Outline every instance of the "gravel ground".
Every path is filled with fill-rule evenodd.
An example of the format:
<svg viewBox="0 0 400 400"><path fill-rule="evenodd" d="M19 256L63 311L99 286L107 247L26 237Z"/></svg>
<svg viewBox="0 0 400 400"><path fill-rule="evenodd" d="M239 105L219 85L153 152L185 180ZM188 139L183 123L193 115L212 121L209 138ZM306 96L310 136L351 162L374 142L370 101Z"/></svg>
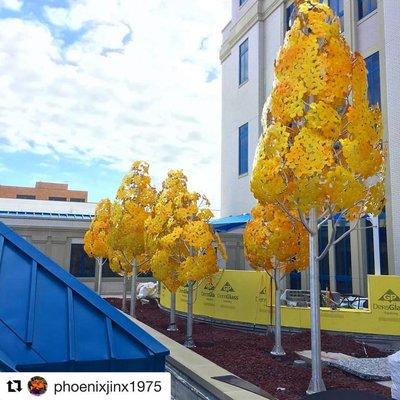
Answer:
<svg viewBox="0 0 400 400"><path fill-rule="evenodd" d="M307 389L311 374L309 367L294 367L292 362L299 357L293 352L310 349L310 336L308 332L292 334L283 334L282 342L287 355L281 360L273 358L269 353L273 346L274 336L217 327L204 323L194 322L194 339L197 347L193 350L236 375L256 385L280 399L285 400L301 399ZM328 389L348 388L377 393L390 398L390 389L372 382L366 381L340 370L326 366L323 370L323 379ZM156 301L142 306L138 301L137 316L139 320L177 341L183 344L186 320L178 317L177 322L180 332L168 332L166 329L168 325L168 315L158 308ZM341 352L358 358L372 357L383 357L388 355L374 348L363 345L346 336L333 335L322 333L322 350L328 352ZM113 298L107 300L119 309L121 305L121 299Z"/></svg>

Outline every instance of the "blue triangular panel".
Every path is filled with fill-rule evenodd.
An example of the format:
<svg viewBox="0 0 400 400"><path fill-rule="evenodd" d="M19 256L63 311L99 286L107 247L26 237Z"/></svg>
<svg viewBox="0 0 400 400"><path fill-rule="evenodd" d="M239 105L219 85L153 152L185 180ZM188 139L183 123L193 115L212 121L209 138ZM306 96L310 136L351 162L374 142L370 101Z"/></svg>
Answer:
<svg viewBox="0 0 400 400"><path fill-rule="evenodd" d="M62 268L0 222L0 370L41 371L163 371L165 366L165 358L170 352L162 345L125 316Z"/></svg>

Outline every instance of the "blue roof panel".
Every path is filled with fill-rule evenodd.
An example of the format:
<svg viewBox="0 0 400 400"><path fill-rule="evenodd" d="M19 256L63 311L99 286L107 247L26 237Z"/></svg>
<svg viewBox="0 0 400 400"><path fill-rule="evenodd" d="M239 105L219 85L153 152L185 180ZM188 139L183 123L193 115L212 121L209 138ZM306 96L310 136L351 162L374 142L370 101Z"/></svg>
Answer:
<svg viewBox="0 0 400 400"><path fill-rule="evenodd" d="M64 213L48 212L26 211L12 211L0 210L0 217L8 217L27 218L52 219L69 219L86 220L90 220L95 216L90 214L78 214Z"/></svg>
<svg viewBox="0 0 400 400"><path fill-rule="evenodd" d="M124 315L62 268L0 222L0 370L37 371L165 371L165 357L170 353L166 348Z"/></svg>
<svg viewBox="0 0 400 400"><path fill-rule="evenodd" d="M243 214L235 216L231 216L217 219L213 219L210 221L210 225L214 228L215 231L220 232L226 232L232 230L236 228L244 227L249 220L250 222L251 216L248 212L247 214Z"/></svg>

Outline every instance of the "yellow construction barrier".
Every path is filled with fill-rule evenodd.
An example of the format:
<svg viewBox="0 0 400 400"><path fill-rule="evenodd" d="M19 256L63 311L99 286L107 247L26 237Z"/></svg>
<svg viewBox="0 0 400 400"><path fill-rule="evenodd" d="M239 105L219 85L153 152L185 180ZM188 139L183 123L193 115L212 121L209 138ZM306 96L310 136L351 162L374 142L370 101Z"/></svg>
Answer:
<svg viewBox="0 0 400 400"><path fill-rule="evenodd" d="M270 276L263 272L222 270L217 274L200 282L195 286L194 295L194 314L227 321L266 325L271 323L273 309L271 301L273 305ZM369 310L339 309L321 308L321 326L323 330L372 334L400 335L400 276L373 276L368 276L368 288ZM310 328L310 309L305 307L294 307L282 306L282 324L287 327L302 328ZM186 312L187 287L182 287L177 291L176 304L177 311ZM170 292L161 284L160 302L163 307L170 308Z"/></svg>

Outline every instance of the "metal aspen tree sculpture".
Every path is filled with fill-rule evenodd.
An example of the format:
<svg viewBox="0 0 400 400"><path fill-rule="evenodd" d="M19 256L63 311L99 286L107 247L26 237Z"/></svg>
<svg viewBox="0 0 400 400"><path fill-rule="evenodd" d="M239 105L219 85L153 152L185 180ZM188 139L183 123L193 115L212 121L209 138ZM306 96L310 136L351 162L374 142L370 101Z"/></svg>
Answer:
<svg viewBox="0 0 400 400"><path fill-rule="evenodd" d="M89 257L95 257L97 268L97 280L96 285L97 293L101 296L102 286L102 269L108 257L108 239L111 228L111 222L112 204L109 199L103 199L97 204L94 218L91 223L89 230L85 233L84 240L84 248Z"/></svg>
<svg viewBox="0 0 400 400"><path fill-rule="evenodd" d="M157 196L157 192L151 185L151 179L149 175L149 165L145 162L141 161L137 161L132 164L130 172L124 177L118 190L113 208L112 219L112 224L113 228L109 237L109 244L112 252L116 252L117 258L123 258L125 267L130 266L130 269L122 268L121 273L124 277L124 297L126 300L126 281L128 276L132 276L131 283L131 294L130 315L135 317L136 305L137 273L149 269L148 258L145 253L145 222L150 215Z"/></svg>
<svg viewBox="0 0 400 400"><path fill-rule="evenodd" d="M259 203L276 204L294 221L302 223L309 233L310 261L312 376L308 394L325 390L321 370L319 262L328 252L329 248L358 228L360 218L368 213L378 215L384 204L384 179L385 151L382 139L382 122L381 113L378 106L370 107L367 94L367 74L364 60L359 53L352 53L341 34L339 21L329 7L314 0L296 0L297 16L290 31L286 35L284 44L275 63L275 83L263 113L264 134L259 143L250 186ZM327 219L332 219L332 234L325 249L319 255L318 248L318 228ZM337 224L343 217L351 223L351 228L339 238L336 233Z"/></svg>
<svg viewBox="0 0 400 400"><path fill-rule="evenodd" d="M151 263L151 269L155 278L163 282L171 292L173 297L179 287L187 284L188 292L187 331L184 345L190 348L195 347L192 334L193 324L193 287L194 283L218 271L217 252L225 253L224 248L218 237L212 230L208 223L213 214L208 207L209 203L206 198L195 192L189 192L187 185L187 178L181 170L173 170L168 173L158 197L152 217L146 223L147 244L148 252L152 254ZM173 298L171 298L171 310L170 329L174 329L175 323Z"/></svg>
<svg viewBox="0 0 400 400"><path fill-rule="evenodd" d="M263 206L258 204L253 208L252 213L253 219L247 224L243 234L245 255L252 267L256 270L266 271L273 276L275 284L275 345L271 353L273 356L283 356L285 354L281 341L281 280L287 274L295 270L301 271L307 268L309 255L308 248L308 233L300 221L298 222L291 219L277 206L270 204Z"/></svg>

